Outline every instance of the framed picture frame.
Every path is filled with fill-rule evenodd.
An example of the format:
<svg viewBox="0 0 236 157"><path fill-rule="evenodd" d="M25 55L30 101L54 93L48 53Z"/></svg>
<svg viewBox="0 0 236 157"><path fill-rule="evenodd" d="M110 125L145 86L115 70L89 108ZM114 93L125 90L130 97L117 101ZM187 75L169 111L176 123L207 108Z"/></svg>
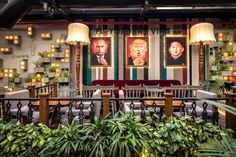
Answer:
<svg viewBox="0 0 236 157"><path fill-rule="evenodd" d="M129 67L148 67L149 65L149 37L127 37L126 40L126 66Z"/></svg>
<svg viewBox="0 0 236 157"><path fill-rule="evenodd" d="M166 36L165 39L165 66L168 67L187 67L187 37L183 35L181 36Z"/></svg>
<svg viewBox="0 0 236 157"><path fill-rule="evenodd" d="M90 52L90 66L93 67L111 67L112 63L112 59L111 46L112 48L111 41L111 37L91 37Z"/></svg>

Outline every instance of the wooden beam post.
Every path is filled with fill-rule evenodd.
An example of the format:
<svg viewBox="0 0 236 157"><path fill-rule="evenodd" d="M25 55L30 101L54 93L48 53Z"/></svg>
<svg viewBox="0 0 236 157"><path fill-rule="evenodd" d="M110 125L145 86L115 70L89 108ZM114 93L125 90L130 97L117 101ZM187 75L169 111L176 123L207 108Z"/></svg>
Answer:
<svg viewBox="0 0 236 157"><path fill-rule="evenodd" d="M57 97L57 82L53 82L53 97Z"/></svg>
<svg viewBox="0 0 236 157"><path fill-rule="evenodd" d="M49 107L48 100L47 100L49 97L49 93L40 93L39 96L40 100L39 101L39 106L40 118L40 122L48 126L49 126Z"/></svg>
<svg viewBox="0 0 236 157"><path fill-rule="evenodd" d="M28 85L29 95L30 98L34 98L35 96L35 85Z"/></svg>
<svg viewBox="0 0 236 157"><path fill-rule="evenodd" d="M236 132L236 116L235 116L230 113L226 112L226 128L230 128ZM236 93L225 93L225 94L228 99L226 101L226 105L233 106L231 107L236 107L236 103L233 103L233 98L234 98L236 97Z"/></svg>
<svg viewBox="0 0 236 157"><path fill-rule="evenodd" d="M167 117L172 117L173 111L173 94L171 93L164 93L165 99L165 112Z"/></svg>
<svg viewBox="0 0 236 157"><path fill-rule="evenodd" d="M109 115L109 105L110 107L109 102L110 102L109 98L111 94L109 93L104 93L102 94L103 100L103 117L104 119L108 117L107 116Z"/></svg>

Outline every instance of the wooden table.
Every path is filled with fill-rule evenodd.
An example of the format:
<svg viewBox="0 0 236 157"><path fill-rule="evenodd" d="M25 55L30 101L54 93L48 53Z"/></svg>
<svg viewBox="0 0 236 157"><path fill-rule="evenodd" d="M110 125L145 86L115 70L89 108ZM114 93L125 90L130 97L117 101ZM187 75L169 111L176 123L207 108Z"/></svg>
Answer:
<svg viewBox="0 0 236 157"><path fill-rule="evenodd" d="M153 103L157 104L158 107L164 107L165 105L165 100L144 100L144 104L148 106L154 105L153 104ZM173 100L173 107L180 107L182 102L181 100ZM161 99L165 97L143 97L143 98L148 99L149 98L153 98L160 99L161 98Z"/></svg>

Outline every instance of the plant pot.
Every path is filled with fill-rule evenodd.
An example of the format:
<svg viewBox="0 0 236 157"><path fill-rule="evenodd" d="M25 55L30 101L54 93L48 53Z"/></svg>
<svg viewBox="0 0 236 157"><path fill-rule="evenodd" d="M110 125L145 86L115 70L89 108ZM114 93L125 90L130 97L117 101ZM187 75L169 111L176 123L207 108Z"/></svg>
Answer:
<svg viewBox="0 0 236 157"><path fill-rule="evenodd" d="M55 73L54 72L50 72L49 74L48 72L48 77L50 78L54 78L55 77Z"/></svg>
<svg viewBox="0 0 236 157"><path fill-rule="evenodd" d="M44 67L40 67L38 68L34 68L35 73L44 73Z"/></svg>
<svg viewBox="0 0 236 157"><path fill-rule="evenodd" d="M64 57L64 53L58 52L59 53L54 53L54 57L57 58L63 58Z"/></svg>
<svg viewBox="0 0 236 157"><path fill-rule="evenodd" d="M21 78L14 78L14 83L21 83L22 79L21 81Z"/></svg>
<svg viewBox="0 0 236 157"><path fill-rule="evenodd" d="M40 62L45 63L50 63L50 58L44 57L43 57L39 59Z"/></svg>
<svg viewBox="0 0 236 157"><path fill-rule="evenodd" d="M68 83L69 82L69 78L59 78L58 81L60 83Z"/></svg>
<svg viewBox="0 0 236 157"><path fill-rule="evenodd" d="M217 70L217 66L211 66L211 70Z"/></svg>
<svg viewBox="0 0 236 157"><path fill-rule="evenodd" d="M60 66L60 68L66 70L64 69L69 69L70 67L69 63L61 63Z"/></svg>

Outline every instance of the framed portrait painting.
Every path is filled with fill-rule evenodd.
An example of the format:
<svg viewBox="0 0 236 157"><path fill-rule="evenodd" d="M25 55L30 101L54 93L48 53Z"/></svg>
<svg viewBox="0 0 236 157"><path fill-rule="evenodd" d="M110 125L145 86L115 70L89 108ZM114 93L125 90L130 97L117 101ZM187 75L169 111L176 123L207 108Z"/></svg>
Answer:
<svg viewBox="0 0 236 157"><path fill-rule="evenodd" d="M187 40L186 36L178 36L174 37L172 36L168 37L168 35L165 39L165 63L166 67L186 67L187 65L187 45L186 40Z"/></svg>
<svg viewBox="0 0 236 157"><path fill-rule="evenodd" d="M126 44L127 48L126 55L126 63L127 67L148 67L149 65L149 38L147 37L127 37Z"/></svg>
<svg viewBox="0 0 236 157"><path fill-rule="evenodd" d="M90 51L90 63L91 67L110 67L112 65L111 60L112 60L111 51L111 37L93 37L91 38Z"/></svg>

